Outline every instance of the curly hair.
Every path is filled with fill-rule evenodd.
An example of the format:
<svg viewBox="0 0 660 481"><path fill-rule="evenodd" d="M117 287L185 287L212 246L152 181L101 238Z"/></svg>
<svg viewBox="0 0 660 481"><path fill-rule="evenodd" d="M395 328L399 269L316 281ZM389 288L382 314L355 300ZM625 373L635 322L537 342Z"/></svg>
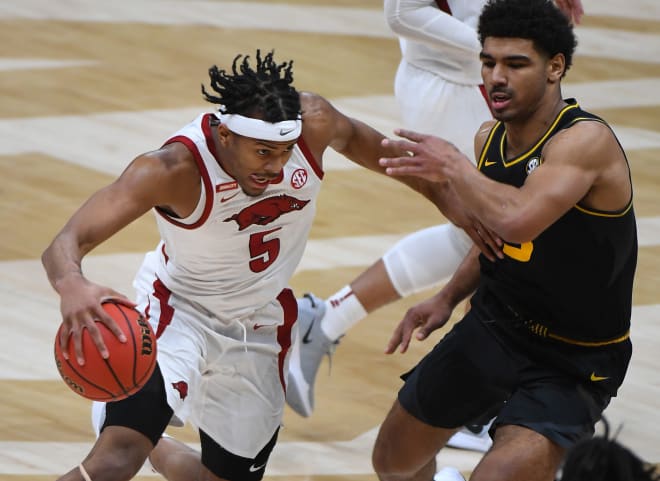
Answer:
<svg viewBox="0 0 660 481"><path fill-rule="evenodd" d="M299 118L301 108L299 94L293 86L292 60L277 65L273 58L275 52L271 51L262 58L260 50L256 50L256 65L254 69L250 64L250 56L240 54L235 57L232 64L231 72L227 72L214 65L209 69L210 87L217 94L210 94L202 83L202 93L208 102L221 105L220 111L229 114L237 114L259 118L268 122L277 122Z"/></svg>
<svg viewBox="0 0 660 481"><path fill-rule="evenodd" d="M603 436L599 436L580 442L569 451L563 467L561 481L660 481L660 475L653 466L646 463L630 450L609 436L609 427L604 418L605 432Z"/></svg>
<svg viewBox="0 0 660 481"><path fill-rule="evenodd" d="M480 41L483 46L486 37L515 38L531 39L537 51L551 58L560 52L565 58L565 72L570 68L577 41L570 21L556 6L551 0L489 0L482 11L479 21L478 31Z"/></svg>

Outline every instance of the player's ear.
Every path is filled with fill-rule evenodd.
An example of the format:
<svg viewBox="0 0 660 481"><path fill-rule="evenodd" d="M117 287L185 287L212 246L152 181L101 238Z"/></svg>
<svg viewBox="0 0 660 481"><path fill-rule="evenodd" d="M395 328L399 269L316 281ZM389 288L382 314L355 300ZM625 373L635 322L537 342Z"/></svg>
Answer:
<svg viewBox="0 0 660 481"><path fill-rule="evenodd" d="M565 57L562 53L558 53L552 57L548 60L547 69L548 81L551 83L555 83L560 81L565 71L566 67Z"/></svg>
<svg viewBox="0 0 660 481"><path fill-rule="evenodd" d="M221 123L217 127L218 137L219 141L222 146L227 146L229 138L230 137L232 133L228 128L226 125Z"/></svg>

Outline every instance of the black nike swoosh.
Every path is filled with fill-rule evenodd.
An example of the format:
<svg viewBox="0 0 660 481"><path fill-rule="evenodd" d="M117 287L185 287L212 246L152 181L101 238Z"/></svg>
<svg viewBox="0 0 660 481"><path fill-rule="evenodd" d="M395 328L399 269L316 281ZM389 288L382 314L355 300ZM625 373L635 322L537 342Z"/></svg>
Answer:
<svg viewBox="0 0 660 481"><path fill-rule="evenodd" d="M314 321L313 319L310 325L306 331L304 335L302 340L303 344L307 344L313 341L312 340L310 337L309 337L314 324L315 319Z"/></svg>

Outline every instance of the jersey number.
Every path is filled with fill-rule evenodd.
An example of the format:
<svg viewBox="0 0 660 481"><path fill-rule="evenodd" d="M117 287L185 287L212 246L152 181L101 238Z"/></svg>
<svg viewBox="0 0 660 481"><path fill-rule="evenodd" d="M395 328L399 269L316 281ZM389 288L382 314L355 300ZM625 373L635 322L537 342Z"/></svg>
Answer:
<svg viewBox="0 0 660 481"><path fill-rule="evenodd" d="M280 252L280 239L276 237L272 239L266 240L266 236L281 229L280 227L274 229L250 235L249 245L250 257L249 268L256 273L261 272L268 268L277 258Z"/></svg>
<svg viewBox="0 0 660 481"><path fill-rule="evenodd" d="M528 262L531 258L533 250L533 243L530 241L519 245L518 247L505 243L504 242L503 249L503 253L508 256L520 262Z"/></svg>

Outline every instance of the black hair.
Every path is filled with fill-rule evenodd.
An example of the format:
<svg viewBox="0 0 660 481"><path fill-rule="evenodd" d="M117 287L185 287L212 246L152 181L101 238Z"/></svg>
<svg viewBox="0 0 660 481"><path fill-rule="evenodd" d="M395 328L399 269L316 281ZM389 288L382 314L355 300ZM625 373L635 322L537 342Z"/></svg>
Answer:
<svg viewBox="0 0 660 481"><path fill-rule="evenodd" d="M570 68L577 41L570 21L551 0L489 0L482 11L479 21L478 31L480 41L483 46L486 37L513 38L531 39L536 49L550 58L559 53L563 54L565 58L565 72Z"/></svg>
<svg viewBox="0 0 660 481"><path fill-rule="evenodd" d="M660 473L657 473L654 467L646 463L630 450L618 442L613 438L609 438L609 426L603 418L605 425L605 432L603 436L597 436L577 444L568 452L563 468L561 481L660 481Z"/></svg>
<svg viewBox="0 0 660 481"><path fill-rule="evenodd" d="M223 105L220 109L223 113L236 114L253 117L269 122L277 122L299 118L301 108L299 94L293 86L292 60L277 65L273 58L275 52L271 51L262 58L260 50L256 50L256 68L250 66L250 56L239 54L234 58L230 74L214 65L209 70L210 86L217 95L210 95L202 83L202 92L206 100L212 103Z"/></svg>

